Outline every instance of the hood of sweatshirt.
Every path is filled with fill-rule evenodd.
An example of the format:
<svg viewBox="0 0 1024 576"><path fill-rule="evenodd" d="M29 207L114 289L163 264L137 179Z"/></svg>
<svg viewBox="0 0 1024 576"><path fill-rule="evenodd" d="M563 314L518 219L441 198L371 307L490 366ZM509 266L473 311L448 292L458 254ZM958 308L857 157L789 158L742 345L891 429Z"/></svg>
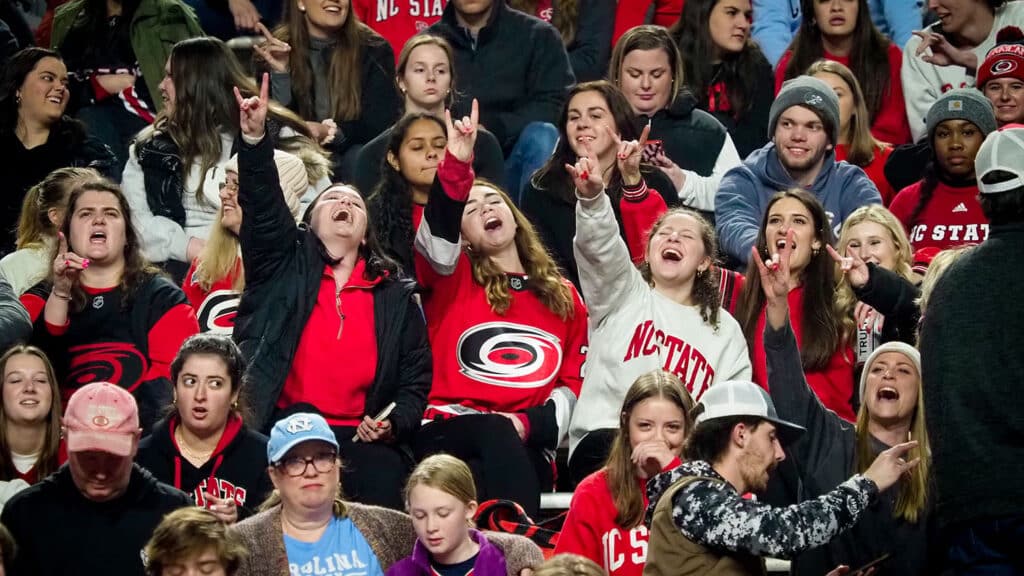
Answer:
<svg viewBox="0 0 1024 576"><path fill-rule="evenodd" d="M778 190L793 188L802 188L794 180L783 166L779 157L777 149L774 142L770 142L761 148L752 152L744 161L744 165L749 169L763 182L769 186ZM805 189L817 192L823 191L837 169L834 150L828 150L825 155L821 169L811 186Z"/></svg>
<svg viewBox="0 0 1024 576"><path fill-rule="evenodd" d="M192 466L183 456L175 438L175 431L181 424L179 415L175 413L161 421L155 426L152 435L154 447L169 460L173 461L174 473L174 480L172 484L175 488L182 489L182 466ZM204 468L211 462L214 462L208 474L211 486L217 472L225 457L242 439L242 420L236 415L231 413L220 439Z"/></svg>

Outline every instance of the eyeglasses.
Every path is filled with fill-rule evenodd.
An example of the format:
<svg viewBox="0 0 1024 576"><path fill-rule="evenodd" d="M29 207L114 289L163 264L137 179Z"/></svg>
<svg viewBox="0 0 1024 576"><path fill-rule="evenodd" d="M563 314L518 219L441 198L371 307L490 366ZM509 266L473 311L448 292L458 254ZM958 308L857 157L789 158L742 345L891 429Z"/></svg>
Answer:
<svg viewBox="0 0 1024 576"><path fill-rule="evenodd" d="M299 477L305 475L309 465L312 464L316 472L321 473L326 473L330 472L335 468L337 461L337 452L323 452L311 457L302 457L296 456L285 458L274 466L282 470L288 475L292 477Z"/></svg>

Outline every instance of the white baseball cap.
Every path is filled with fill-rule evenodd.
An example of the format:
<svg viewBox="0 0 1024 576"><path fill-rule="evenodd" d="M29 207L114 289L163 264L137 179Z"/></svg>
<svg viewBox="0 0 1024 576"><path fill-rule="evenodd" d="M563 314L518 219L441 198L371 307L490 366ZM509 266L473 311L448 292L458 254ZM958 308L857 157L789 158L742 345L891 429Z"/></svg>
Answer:
<svg viewBox="0 0 1024 576"><path fill-rule="evenodd" d="M715 383L703 394L697 408L696 424L721 418L740 417L754 417L766 420L775 425L783 444L788 444L801 436L807 430L803 427L779 418L771 398L766 390L751 381L734 380Z"/></svg>

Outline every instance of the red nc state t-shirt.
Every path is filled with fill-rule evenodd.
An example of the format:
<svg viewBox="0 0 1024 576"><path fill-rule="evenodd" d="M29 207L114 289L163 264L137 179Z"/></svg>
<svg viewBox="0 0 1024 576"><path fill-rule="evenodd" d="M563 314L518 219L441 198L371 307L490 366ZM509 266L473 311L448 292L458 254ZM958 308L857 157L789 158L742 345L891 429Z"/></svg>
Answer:
<svg viewBox="0 0 1024 576"><path fill-rule="evenodd" d="M989 225L977 199L979 192L976 184L959 187L954 187L942 182L938 183L928 203L914 221L909 221L919 201L922 180L905 188L897 194L889 207L890 211L900 220L908 234L912 247L915 252L923 248L932 247L942 250L968 244L979 244L987 238Z"/></svg>
<svg viewBox="0 0 1024 576"><path fill-rule="evenodd" d="M406 41L413 36L427 29L441 18L447 0L352 0L352 7L359 20L385 38L392 45L396 61Z"/></svg>

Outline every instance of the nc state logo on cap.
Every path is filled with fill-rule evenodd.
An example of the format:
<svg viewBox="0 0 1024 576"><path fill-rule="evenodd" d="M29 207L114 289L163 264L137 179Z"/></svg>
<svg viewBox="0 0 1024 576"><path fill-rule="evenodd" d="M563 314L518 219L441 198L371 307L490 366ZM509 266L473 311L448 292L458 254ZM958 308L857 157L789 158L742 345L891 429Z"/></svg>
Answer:
<svg viewBox="0 0 1024 576"><path fill-rule="evenodd" d="M312 420L306 416L298 415L291 418L287 424L286 429L289 433L294 434L301 432L312 430L313 426Z"/></svg>

